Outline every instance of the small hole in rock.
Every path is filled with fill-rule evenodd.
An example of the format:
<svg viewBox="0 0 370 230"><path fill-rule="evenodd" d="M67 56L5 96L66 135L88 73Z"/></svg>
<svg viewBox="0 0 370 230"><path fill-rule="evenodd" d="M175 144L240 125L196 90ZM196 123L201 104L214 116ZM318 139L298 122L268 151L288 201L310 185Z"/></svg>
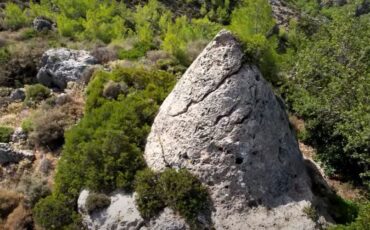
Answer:
<svg viewBox="0 0 370 230"><path fill-rule="evenodd" d="M238 164L242 164L243 162L243 158L239 157L237 157L235 161L237 165Z"/></svg>
<svg viewBox="0 0 370 230"><path fill-rule="evenodd" d="M258 82L260 80L260 76L257 74L255 77Z"/></svg>

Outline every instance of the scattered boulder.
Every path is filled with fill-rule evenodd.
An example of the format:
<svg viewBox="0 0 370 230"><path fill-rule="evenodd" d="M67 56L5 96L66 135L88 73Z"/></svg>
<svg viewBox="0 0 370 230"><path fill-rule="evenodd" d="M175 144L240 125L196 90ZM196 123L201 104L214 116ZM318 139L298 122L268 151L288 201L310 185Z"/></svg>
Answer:
<svg viewBox="0 0 370 230"><path fill-rule="evenodd" d="M264 79L256 66L243 62L244 58L242 47L229 31L222 30L205 49L189 68L163 103L155 120L148 138L144 156L149 167L155 171L162 171L167 168L186 168L208 187L213 204L212 219L215 229L316 229L316 223L303 212L304 208L311 205L315 198L311 190L311 182L306 170L294 131L290 126L283 102L279 97L275 96L270 86Z"/></svg>
<svg viewBox="0 0 370 230"><path fill-rule="evenodd" d="M24 150L17 150L13 149L11 145L7 143L0 143L0 165L4 165L13 163L17 163L25 159L33 160L35 159L35 155L34 154L32 151Z"/></svg>
<svg viewBox="0 0 370 230"><path fill-rule="evenodd" d="M37 75L37 78L40 83L48 87L57 87L62 90L66 88L68 82L75 82L80 81L84 73L88 69L93 65L97 64L97 60L88 52L83 50L74 50L63 48L57 49L50 49L44 53L41 62L41 67Z"/></svg>
<svg viewBox="0 0 370 230"><path fill-rule="evenodd" d="M61 106L71 101L72 100L71 96L65 93L61 93L63 94L58 95L55 100L55 104L59 106Z"/></svg>
<svg viewBox="0 0 370 230"><path fill-rule="evenodd" d="M23 101L26 97L25 93L25 89L23 88L18 88L14 90L13 90L10 95L10 99L14 101Z"/></svg>
<svg viewBox="0 0 370 230"><path fill-rule="evenodd" d="M362 4L358 6L357 7L355 12L355 16L358 17L362 15L370 13L370 0L363 0Z"/></svg>
<svg viewBox="0 0 370 230"><path fill-rule="evenodd" d="M52 30L53 28L53 22L43 17L36 17L33 21L33 28L37 31L39 32Z"/></svg>
<svg viewBox="0 0 370 230"><path fill-rule="evenodd" d="M12 135L11 139L13 143L16 143L26 141L27 137L27 133L25 132L24 131L21 127L17 127L16 129L15 127L14 133Z"/></svg>
<svg viewBox="0 0 370 230"><path fill-rule="evenodd" d="M144 221L136 207L135 203L135 199L133 194L128 194L117 192L111 196L111 203L108 208L94 212L89 214L86 205L86 201L90 193L88 190L83 190L80 194L78 201L78 208L79 212L82 216L84 225L89 229L105 229L128 230L140 229L144 225Z"/></svg>

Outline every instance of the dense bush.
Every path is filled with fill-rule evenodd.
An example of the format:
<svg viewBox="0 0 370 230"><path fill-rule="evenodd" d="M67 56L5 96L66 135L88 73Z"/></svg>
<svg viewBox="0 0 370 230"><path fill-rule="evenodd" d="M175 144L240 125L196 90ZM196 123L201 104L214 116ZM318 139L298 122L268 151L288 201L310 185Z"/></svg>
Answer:
<svg viewBox="0 0 370 230"><path fill-rule="evenodd" d="M57 197L52 195L40 200L33 209L33 216L36 222L40 225L46 229L63 229L67 225L73 222L73 218L71 214L73 214L73 204L68 202L68 200L62 195Z"/></svg>
<svg viewBox="0 0 370 230"><path fill-rule="evenodd" d="M38 223L46 228L50 227L54 220L58 226L71 224L73 219L71 215L77 214L72 205L68 217L63 217L63 223L60 219L68 211L57 206L52 214L45 213L45 216L54 215L49 221L42 217L42 213L52 209L54 197L63 194L65 204L74 204L82 188L86 187L91 190L109 192L117 189L132 190L134 178L137 171L146 167L143 156L145 141L160 104L171 90L176 78L172 75L161 71L147 71L139 69L115 69L111 72L97 71L87 90L87 99L85 116L78 125L70 129L66 134L66 143L57 170L55 183L55 190L52 197L47 198L36 205ZM103 94L105 86L109 81L122 82L128 87L127 92L118 96L116 100L105 98ZM80 167L82 163L85 167Z"/></svg>
<svg viewBox="0 0 370 230"><path fill-rule="evenodd" d="M13 128L0 126L0 142L6 143L10 141L11 139L11 135L13 134L14 130Z"/></svg>
<svg viewBox="0 0 370 230"><path fill-rule="evenodd" d="M355 221L350 224L346 226L345 225L341 225L335 226L330 228L330 230L364 230L369 229L370 225L370 204L367 202L360 206L360 210L358 215Z"/></svg>
<svg viewBox="0 0 370 230"><path fill-rule="evenodd" d="M289 82L285 95L293 111L306 120L307 136L306 141L315 146L318 151L318 157L324 164L329 175L340 175L344 178L368 184L370 176L370 151L369 147L370 139L370 106L369 97L370 77L369 72L370 58L370 15L365 15L359 18L351 17L354 7L352 4L330 11L326 9L326 14L330 17L329 21L321 24L316 33L309 37L306 36L302 28L295 29L294 36L297 41L297 53L292 64L291 74L293 77Z"/></svg>
<svg viewBox="0 0 370 230"><path fill-rule="evenodd" d="M93 213L91 212L97 211L104 208L108 207L111 203L110 197L104 194L92 193L90 194L89 194L86 200L86 208L88 212L89 213Z"/></svg>
<svg viewBox="0 0 370 230"><path fill-rule="evenodd" d="M51 90L46 87L40 84L36 84L34 85L27 85L25 88L25 93L26 97L25 99L25 103L29 103L38 102L50 96Z"/></svg>
<svg viewBox="0 0 370 230"><path fill-rule="evenodd" d="M209 208L209 202L208 193L205 187L192 175L188 171L184 169L177 170L173 169L168 169L159 174L156 174L147 169L139 173L136 178L136 185L135 190L137 193L137 204L140 211L143 216L148 218L157 214L162 209L167 206L178 212L192 225L196 225L196 218L200 212L205 211Z"/></svg>

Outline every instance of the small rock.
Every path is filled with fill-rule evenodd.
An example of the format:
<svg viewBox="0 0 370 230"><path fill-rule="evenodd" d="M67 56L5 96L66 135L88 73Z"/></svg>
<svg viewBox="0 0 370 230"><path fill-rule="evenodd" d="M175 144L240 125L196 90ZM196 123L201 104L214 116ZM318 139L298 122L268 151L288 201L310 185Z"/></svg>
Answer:
<svg viewBox="0 0 370 230"><path fill-rule="evenodd" d="M67 83L80 81L86 69L91 66L97 64L97 60L88 52L83 50L74 50L63 48L58 49L51 49L47 51L43 54L41 67L37 75L37 78L40 83L48 87L57 87L63 90L67 87Z"/></svg>
<svg viewBox="0 0 370 230"><path fill-rule="evenodd" d="M36 17L33 21L33 26L35 30L39 32L51 30L53 29L53 25L52 21L49 20L45 18L41 17Z"/></svg>
<svg viewBox="0 0 370 230"><path fill-rule="evenodd" d="M159 215L159 217L154 220L150 221L149 225L147 229L154 230L186 230L190 229L185 220L174 212L173 210L169 208L165 208L163 212Z"/></svg>
<svg viewBox="0 0 370 230"><path fill-rule="evenodd" d="M11 145L7 143L0 143L0 164L3 165L13 163L17 163L25 159L34 160L35 158L35 156L33 152L28 150L17 150L13 149Z"/></svg>
<svg viewBox="0 0 370 230"><path fill-rule="evenodd" d="M13 143L21 142L26 140L27 139L27 135L23 130L21 127L17 127L14 131L14 133L12 135L11 139Z"/></svg>
<svg viewBox="0 0 370 230"><path fill-rule="evenodd" d="M13 90L10 96L10 99L16 101L22 101L24 100L26 96L25 95L25 90L22 88L17 88L19 89L15 89L14 92Z"/></svg>
<svg viewBox="0 0 370 230"><path fill-rule="evenodd" d="M59 106L63 105L71 101L71 97L67 94L65 93L61 93L63 94L58 95L55 100L55 104Z"/></svg>

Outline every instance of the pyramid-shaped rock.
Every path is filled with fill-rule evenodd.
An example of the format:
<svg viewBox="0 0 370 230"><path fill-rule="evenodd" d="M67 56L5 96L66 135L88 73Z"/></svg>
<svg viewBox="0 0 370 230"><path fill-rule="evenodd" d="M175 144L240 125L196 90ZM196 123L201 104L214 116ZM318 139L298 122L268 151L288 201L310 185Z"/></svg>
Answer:
<svg viewBox="0 0 370 230"><path fill-rule="evenodd" d="M303 211L306 207L310 207L313 196L310 183L294 132L290 126L283 103L274 93L259 71L256 66L244 62L242 47L230 32L223 30L215 37L189 68L162 105L152 127L145 150L145 158L149 167L156 171L161 171L168 167L173 168L186 168L208 187L213 204L212 221L215 229L315 229L315 224Z"/></svg>

